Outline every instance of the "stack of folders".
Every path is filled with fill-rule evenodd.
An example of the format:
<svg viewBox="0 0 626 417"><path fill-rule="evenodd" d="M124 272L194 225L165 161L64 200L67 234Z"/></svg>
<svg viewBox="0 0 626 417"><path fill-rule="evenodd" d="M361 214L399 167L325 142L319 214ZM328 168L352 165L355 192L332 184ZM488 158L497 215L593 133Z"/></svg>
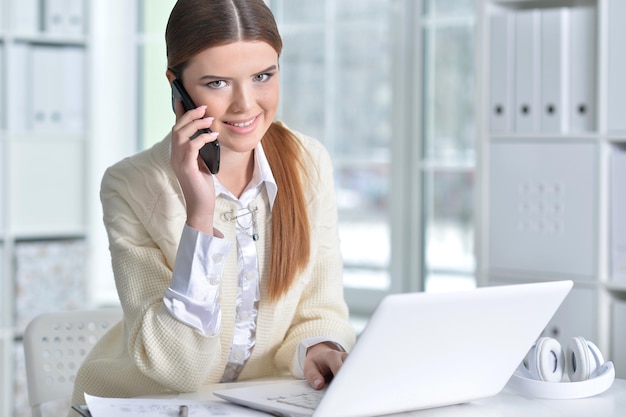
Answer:
<svg viewBox="0 0 626 417"><path fill-rule="evenodd" d="M37 33L64 34L64 35L75 34L83 34L85 30L85 14L86 0L14 0L12 3L12 22L14 22L14 27L20 31L28 34Z"/></svg>
<svg viewBox="0 0 626 417"><path fill-rule="evenodd" d="M85 47L78 42L62 42L64 38L81 40L85 30L87 0L14 0L10 2L11 26L18 41L11 45L11 62L5 63L10 66L7 75L11 77L9 92L10 96L6 98L6 114L5 124L10 124L15 130L40 132L83 132L86 115L84 109L86 93L85 74ZM20 41L20 36L39 36L44 42ZM46 42L48 38L56 40L61 38L61 42Z"/></svg>
<svg viewBox="0 0 626 417"><path fill-rule="evenodd" d="M43 17L41 20L43 24L43 30L48 33L69 34L79 34L84 33L85 25L85 0L43 0Z"/></svg>
<svg viewBox="0 0 626 417"><path fill-rule="evenodd" d="M614 146L611 157L611 168L610 183L611 193L610 197L611 205L610 209L611 259L611 280L617 283L626 284L626 184L623 183L626 178L626 150L624 147Z"/></svg>
<svg viewBox="0 0 626 417"><path fill-rule="evenodd" d="M594 130L596 109L595 95L596 75L596 6L592 4L575 4L570 7L555 7L532 9L505 9L494 11L489 20L489 51L490 129L492 133L582 133Z"/></svg>
<svg viewBox="0 0 626 417"><path fill-rule="evenodd" d="M11 95L11 116L12 122L17 129L29 131L53 132L57 131L70 132L79 132L84 129L86 84L85 83L85 49L79 46L62 46L21 43L14 46L14 64L20 77L13 81L20 84L19 90L20 94Z"/></svg>

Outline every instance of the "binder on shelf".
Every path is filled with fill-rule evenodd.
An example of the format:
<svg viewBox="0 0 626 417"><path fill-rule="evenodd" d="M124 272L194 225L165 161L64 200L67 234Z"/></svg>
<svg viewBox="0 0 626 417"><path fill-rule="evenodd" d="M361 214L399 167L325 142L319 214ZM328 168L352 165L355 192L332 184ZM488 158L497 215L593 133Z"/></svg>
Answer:
<svg viewBox="0 0 626 417"><path fill-rule="evenodd" d="M514 118L515 131L521 133L536 133L539 129L539 94L540 88L539 84L540 60L540 13L538 9L519 10L515 14L515 94L514 102L515 106Z"/></svg>
<svg viewBox="0 0 626 417"><path fill-rule="evenodd" d="M626 149L615 146L613 146L610 162L610 236L611 280L616 282L626 283Z"/></svg>
<svg viewBox="0 0 626 417"><path fill-rule="evenodd" d="M626 108L626 69L626 55L623 51L626 44L626 26L623 21L626 16L626 1L622 0L609 0L608 7L608 55L607 83L609 87L607 90L607 128L610 133L622 133L626 132L626 117L624 117L624 112Z"/></svg>
<svg viewBox="0 0 626 417"><path fill-rule="evenodd" d="M55 131L66 131L79 132L84 128L84 117L85 89L84 76L85 66L84 61L85 53L81 47L67 46L49 46L33 45L31 50L33 71L32 84L32 96L28 126L34 131L50 132Z"/></svg>
<svg viewBox="0 0 626 417"><path fill-rule="evenodd" d="M44 32L58 34L66 32L67 21L66 0L43 0L42 4L43 24L43 28Z"/></svg>
<svg viewBox="0 0 626 417"><path fill-rule="evenodd" d="M540 100L540 129L542 133L564 133L568 128L567 96L569 91L568 45L569 33L568 8L547 8L541 10L541 62L540 83L541 87Z"/></svg>
<svg viewBox="0 0 626 417"><path fill-rule="evenodd" d="M571 92L569 108L570 122L570 132L589 132L595 129L596 108L597 104L595 95L596 87L596 67L597 63L596 32L596 9L594 5L575 5L570 8L570 54L571 58L570 69L570 79Z"/></svg>
<svg viewBox="0 0 626 417"><path fill-rule="evenodd" d="M14 43L10 50L11 55L10 58L13 62L12 66L7 68L7 75L12 80L8 88L9 94L5 96L5 100L7 113L7 124L11 130L24 131L28 129L29 108L29 104L32 88L32 73L33 69L31 59L31 45L24 43Z"/></svg>
<svg viewBox="0 0 626 417"><path fill-rule="evenodd" d="M43 8L43 30L48 33L65 34L79 34L84 32L84 11L85 5L84 0L43 0L42 8Z"/></svg>
<svg viewBox="0 0 626 417"><path fill-rule="evenodd" d="M64 93L61 97L62 118L63 120L62 127L65 131L76 132L80 132L84 130L86 113L85 114L86 90L85 72L86 68L85 59L85 52L82 48L66 46L62 50L63 73L62 79L60 80L63 87Z"/></svg>
<svg viewBox="0 0 626 417"><path fill-rule="evenodd" d="M46 132L62 130L62 98L65 93L62 83L64 66L62 60L62 47L55 46L39 45L31 45L32 72L32 97L30 102L28 126L31 130Z"/></svg>
<svg viewBox="0 0 626 417"><path fill-rule="evenodd" d="M512 13L504 12L490 15L489 47L489 65L490 95L489 99L490 127L491 132L498 133L511 132L513 128L513 74L514 26L515 20Z"/></svg>
<svg viewBox="0 0 626 417"><path fill-rule="evenodd" d="M67 4L67 18L66 20L67 24L66 29L67 33L76 34L81 34L85 32L85 0L66 0Z"/></svg>
<svg viewBox="0 0 626 417"><path fill-rule="evenodd" d="M40 28L40 13L39 0L20 0L11 2L12 10L12 16L10 24L11 24L13 30L21 34L33 34L39 32Z"/></svg>

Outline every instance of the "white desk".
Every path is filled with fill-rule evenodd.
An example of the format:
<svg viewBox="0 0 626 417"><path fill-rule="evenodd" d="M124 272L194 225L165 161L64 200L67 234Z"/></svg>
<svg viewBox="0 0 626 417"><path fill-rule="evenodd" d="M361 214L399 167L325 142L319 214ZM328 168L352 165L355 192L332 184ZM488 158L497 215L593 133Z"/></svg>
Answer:
<svg viewBox="0 0 626 417"><path fill-rule="evenodd" d="M496 396L463 404L399 414L403 416L428 417L543 417L626 417L626 379L616 379L612 387L606 392L594 397L572 400L548 400L523 397L506 389ZM253 382L243 382L205 386L202 391L191 394L180 394L178 398L207 399L219 399L212 395L213 390L239 386L243 384L249 385Z"/></svg>

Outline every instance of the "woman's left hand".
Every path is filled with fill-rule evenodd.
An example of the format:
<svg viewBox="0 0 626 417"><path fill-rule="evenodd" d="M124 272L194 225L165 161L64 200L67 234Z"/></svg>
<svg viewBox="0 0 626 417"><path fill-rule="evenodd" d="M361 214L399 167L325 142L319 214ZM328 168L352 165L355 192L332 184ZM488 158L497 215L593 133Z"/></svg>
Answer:
<svg viewBox="0 0 626 417"><path fill-rule="evenodd" d="M311 386L315 389L321 389L325 386L326 382L331 380L333 376L337 373L348 355L346 352L340 351L332 344L324 343L319 343L308 348L303 368L304 375Z"/></svg>

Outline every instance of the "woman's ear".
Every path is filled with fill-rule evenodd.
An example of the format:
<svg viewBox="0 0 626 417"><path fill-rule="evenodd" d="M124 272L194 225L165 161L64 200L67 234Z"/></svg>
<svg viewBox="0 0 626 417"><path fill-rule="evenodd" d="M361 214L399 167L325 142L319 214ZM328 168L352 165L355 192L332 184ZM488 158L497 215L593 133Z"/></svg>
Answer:
<svg viewBox="0 0 626 417"><path fill-rule="evenodd" d="M174 72L169 69L167 69L166 74L166 76L171 87L174 88L172 84L173 82L176 78ZM172 109L175 114L176 114L176 101L174 97L174 95L172 92L171 101Z"/></svg>
<svg viewBox="0 0 626 417"><path fill-rule="evenodd" d="M174 73L171 69L168 68L166 71L166 76L170 84L171 84L176 77Z"/></svg>

